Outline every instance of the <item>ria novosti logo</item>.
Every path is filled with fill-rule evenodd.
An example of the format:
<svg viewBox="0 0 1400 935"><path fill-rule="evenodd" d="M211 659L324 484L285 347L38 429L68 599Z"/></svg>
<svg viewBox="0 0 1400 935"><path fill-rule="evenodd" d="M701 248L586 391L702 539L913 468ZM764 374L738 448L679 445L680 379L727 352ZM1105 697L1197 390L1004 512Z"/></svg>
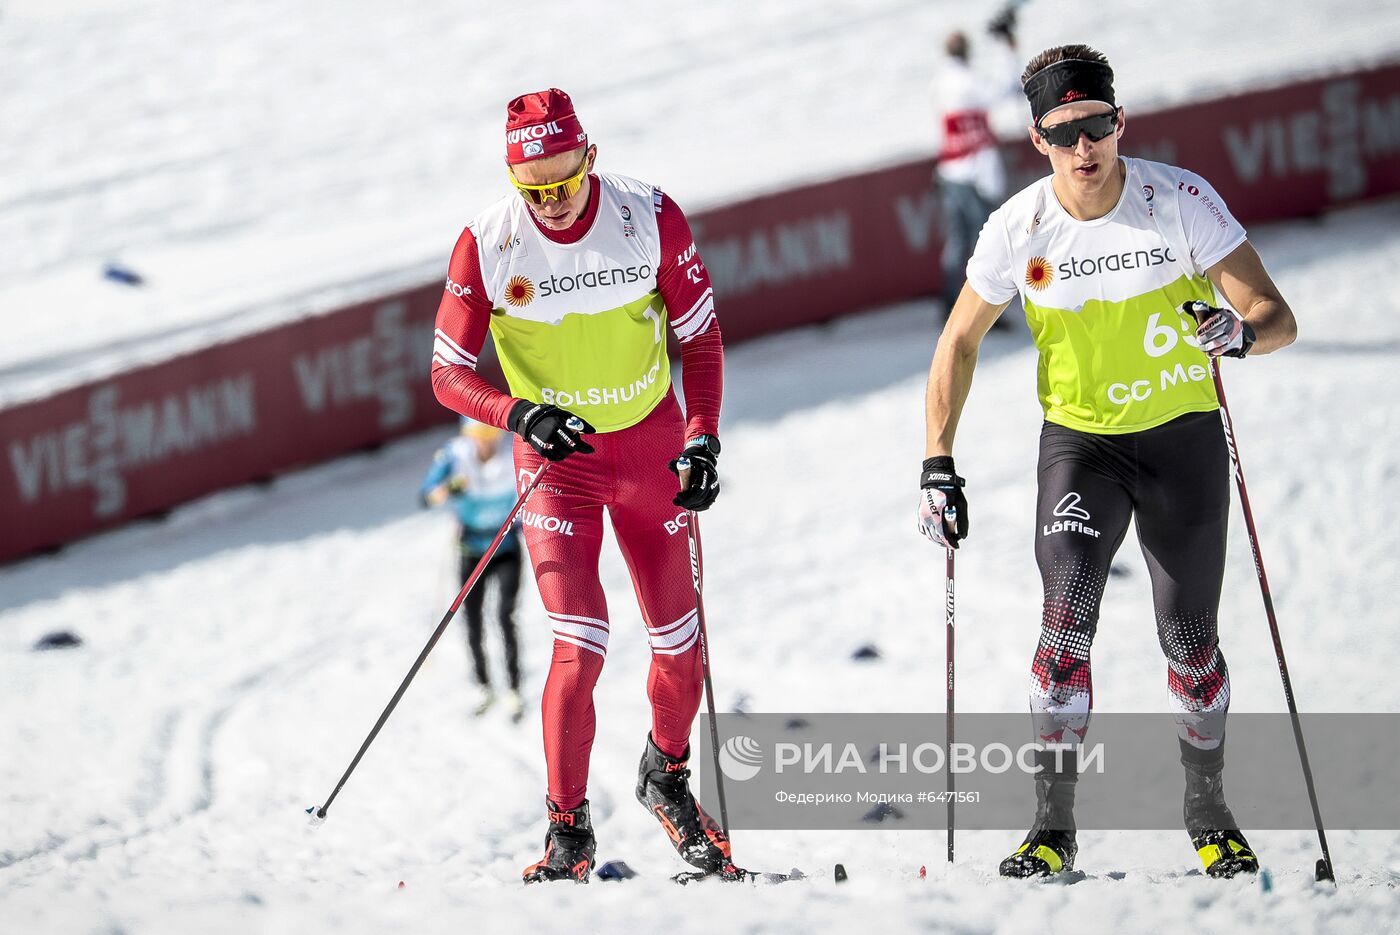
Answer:
<svg viewBox="0 0 1400 935"><path fill-rule="evenodd" d="M758 774L762 767L763 757L761 745L753 738L742 735L736 735L725 742L721 747L718 758L720 767L725 776L735 781L741 782L749 780Z"/></svg>

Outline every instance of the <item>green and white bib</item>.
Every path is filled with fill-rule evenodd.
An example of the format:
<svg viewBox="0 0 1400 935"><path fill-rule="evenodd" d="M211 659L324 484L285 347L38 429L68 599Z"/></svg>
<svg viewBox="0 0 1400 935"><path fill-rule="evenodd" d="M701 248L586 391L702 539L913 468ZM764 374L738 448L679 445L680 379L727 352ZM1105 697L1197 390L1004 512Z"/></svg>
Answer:
<svg viewBox="0 0 1400 935"><path fill-rule="evenodd" d="M485 210L469 225L476 239L482 277L493 306L490 327L499 359L513 396L560 406L582 417L600 432L617 431L640 422L666 394L671 383L666 343L667 311L656 286L661 244L656 217L660 196L652 186L626 177L599 174L593 191L599 207L589 232L574 244L559 244L547 239L531 219L524 201L513 194Z"/></svg>
<svg viewBox="0 0 1400 935"><path fill-rule="evenodd" d="M1077 221L1060 205L1047 176L1007 200L986 222L967 270L969 285L986 301L1000 305L1019 292L1039 354L1037 390L1047 421L1098 435L1137 432L1160 425L1188 412L1211 411L1219 406L1204 356L1194 341L1194 325L1176 311L1183 302L1198 299L1219 306L1220 301L1205 272L1245 241L1245 232L1210 185L1194 173L1172 166L1128 157L1124 190L1117 206L1103 218Z"/></svg>

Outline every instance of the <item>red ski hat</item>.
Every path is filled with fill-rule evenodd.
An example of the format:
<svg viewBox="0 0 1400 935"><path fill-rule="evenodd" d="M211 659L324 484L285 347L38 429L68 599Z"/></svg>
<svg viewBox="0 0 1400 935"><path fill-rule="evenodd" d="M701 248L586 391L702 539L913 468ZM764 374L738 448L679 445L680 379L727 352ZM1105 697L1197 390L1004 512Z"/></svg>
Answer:
<svg viewBox="0 0 1400 935"><path fill-rule="evenodd" d="M587 137L574 111L574 107L569 95L555 87L547 90L520 95L507 105L506 135L506 163L513 165L575 149L587 143Z"/></svg>

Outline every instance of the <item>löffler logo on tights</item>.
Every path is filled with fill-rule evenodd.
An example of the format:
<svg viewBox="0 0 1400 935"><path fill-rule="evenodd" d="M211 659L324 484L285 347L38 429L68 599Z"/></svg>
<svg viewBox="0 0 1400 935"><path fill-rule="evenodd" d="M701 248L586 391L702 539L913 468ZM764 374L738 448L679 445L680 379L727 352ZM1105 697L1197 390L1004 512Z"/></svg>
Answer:
<svg viewBox="0 0 1400 935"><path fill-rule="evenodd" d="M1065 517L1043 526L1043 537L1063 532L1075 532L1097 538L1101 532L1085 524L1091 517L1089 512L1079 505L1081 498L1077 492L1071 491L1058 502L1052 512L1055 517Z"/></svg>
<svg viewBox="0 0 1400 935"><path fill-rule="evenodd" d="M554 516L550 516L522 509L520 516L523 526L542 530L548 532L555 532L567 536L574 536L574 522L562 520Z"/></svg>
<svg viewBox="0 0 1400 935"><path fill-rule="evenodd" d="M1071 491L1062 498L1053 510L1053 516L1067 517L1084 520L1092 518L1088 511L1079 506L1081 498L1077 492Z"/></svg>

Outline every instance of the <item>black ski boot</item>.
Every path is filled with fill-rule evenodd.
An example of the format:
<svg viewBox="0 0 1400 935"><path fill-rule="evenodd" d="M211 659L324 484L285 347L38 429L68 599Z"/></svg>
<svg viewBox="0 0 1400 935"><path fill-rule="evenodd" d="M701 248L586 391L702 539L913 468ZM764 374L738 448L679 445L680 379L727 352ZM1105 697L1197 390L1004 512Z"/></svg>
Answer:
<svg viewBox="0 0 1400 935"><path fill-rule="evenodd" d="M545 852L541 860L524 870L522 875L525 884L571 879L579 883L588 883L595 857L596 845L586 800L573 810L563 810L547 799L550 824L546 835Z"/></svg>
<svg viewBox="0 0 1400 935"><path fill-rule="evenodd" d="M999 864L1000 876L1013 878L1046 877L1073 870L1077 850L1076 831L1073 810L1078 776L1075 763L1067 763L1065 772L1055 772L1055 758L1052 754L1039 753L1036 758L1039 769L1036 780L1037 809L1033 825L1019 848Z"/></svg>
<svg viewBox="0 0 1400 935"><path fill-rule="evenodd" d="M659 750L648 733L647 745L640 762L636 797L660 822L678 853L688 863L706 873L722 873L732 868L730 861L730 843L718 824L703 811L689 789L688 749L682 758L673 758Z"/></svg>
<svg viewBox="0 0 1400 935"><path fill-rule="evenodd" d="M1241 873L1257 873L1259 868L1257 857L1245 839L1223 797L1224 742L1214 750L1202 750L1179 740L1186 779L1183 813L1186 829L1208 876L1219 878L1229 878Z"/></svg>

